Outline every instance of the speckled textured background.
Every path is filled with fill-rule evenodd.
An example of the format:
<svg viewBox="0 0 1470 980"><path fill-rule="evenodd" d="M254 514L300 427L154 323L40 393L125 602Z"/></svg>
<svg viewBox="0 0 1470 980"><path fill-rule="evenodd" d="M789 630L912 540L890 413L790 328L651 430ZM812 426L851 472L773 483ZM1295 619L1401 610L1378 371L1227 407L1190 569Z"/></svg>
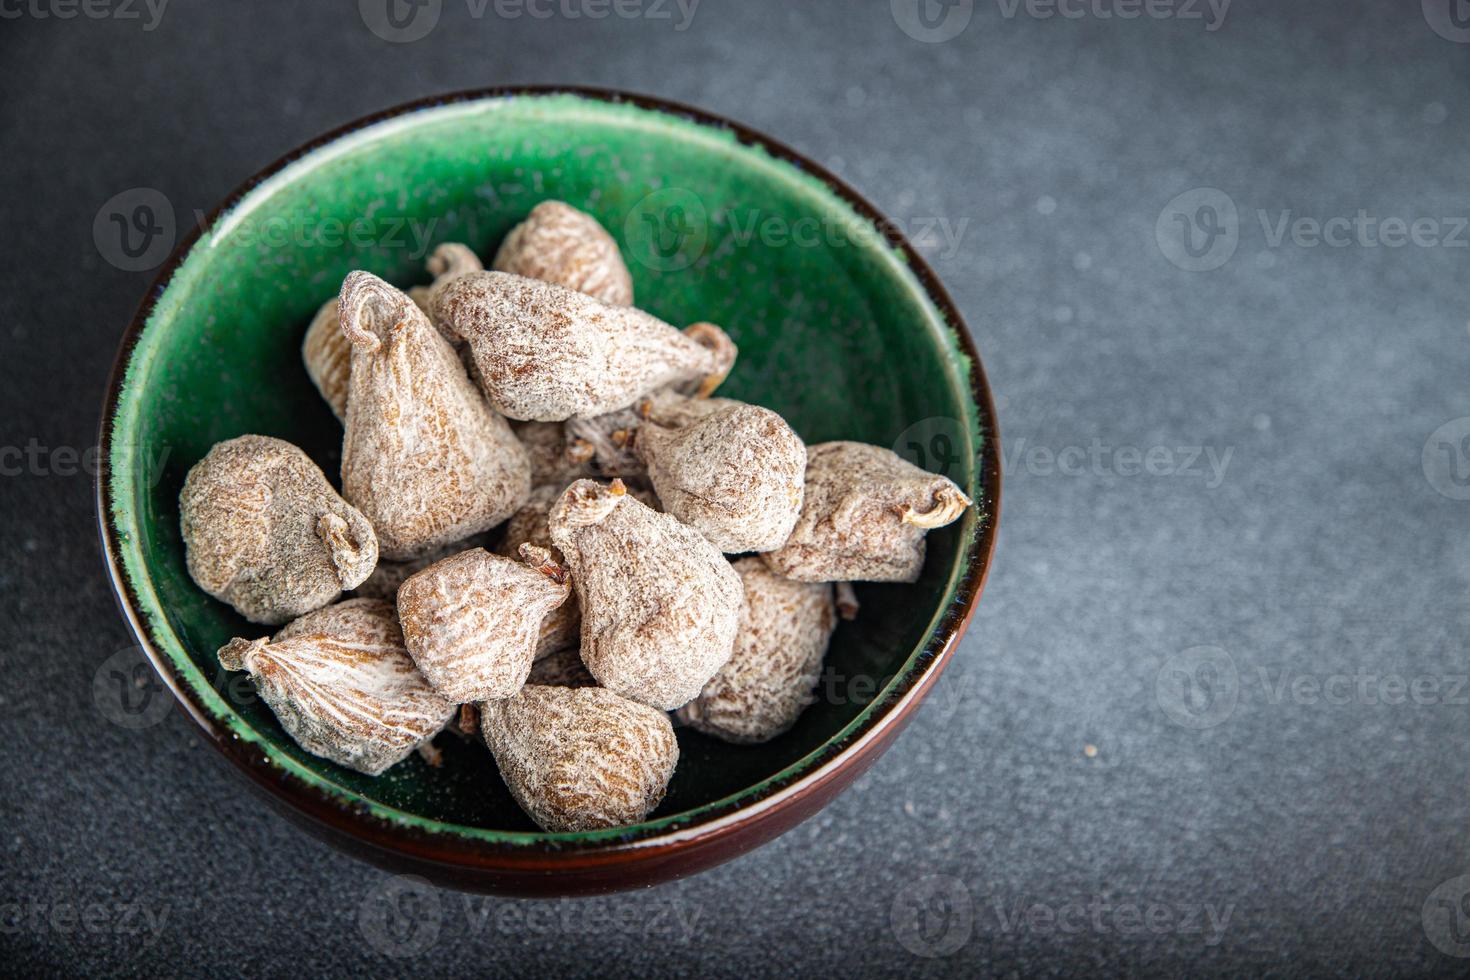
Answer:
<svg viewBox="0 0 1470 980"><path fill-rule="evenodd" d="M1466 87L1470 48L1441 3L1303 2L1164 3L1131 20L1127 0L1062 1L1071 18L1023 0L914 4L698 3L568 0L510 17L522 5L441 0L438 26L414 43L384 42L351 4L169 4L156 22L143 4L63 20L46 0L0 29L0 142L7 267L0 305L7 376L3 394L0 644L0 969L15 975L103 973L529 975L577 971L743 975L782 970L851 974L1460 974L1469 880L1470 666L1465 655L1470 389ZM720 870L642 894L540 904L393 891L389 877L318 844L270 813L158 697L139 690L119 714L106 665L130 643L102 573L86 464L110 357L150 276L117 268L94 240L93 219L113 194L148 186L170 200L180 225L286 149L354 116L436 91L516 82L579 83L645 90L733 116L826 162L915 236L967 315L999 397L1008 471L1000 547L989 589L957 660L908 733L855 788L799 830Z"/></svg>

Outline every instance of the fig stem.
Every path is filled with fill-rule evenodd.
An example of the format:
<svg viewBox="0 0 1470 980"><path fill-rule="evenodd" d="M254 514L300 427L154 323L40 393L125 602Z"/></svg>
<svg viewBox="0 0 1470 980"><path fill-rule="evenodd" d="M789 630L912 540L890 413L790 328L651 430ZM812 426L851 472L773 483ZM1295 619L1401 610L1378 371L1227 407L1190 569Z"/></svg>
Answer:
<svg viewBox="0 0 1470 980"><path fill-rule="evenodd" d="M958 489L951 486L945 486L936 491L933 496L933 505L927 511L920 511L906 504L899 508L901 521L927 530L946 526L961 516L971 504L970 499Z"/></svg>

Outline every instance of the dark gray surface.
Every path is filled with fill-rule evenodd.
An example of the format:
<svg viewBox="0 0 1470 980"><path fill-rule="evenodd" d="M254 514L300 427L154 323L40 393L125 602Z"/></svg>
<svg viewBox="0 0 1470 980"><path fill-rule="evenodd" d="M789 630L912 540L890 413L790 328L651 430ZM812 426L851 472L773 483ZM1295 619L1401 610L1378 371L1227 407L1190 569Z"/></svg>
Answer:
<svg viewBox="0 0 1470 980"><path fill-rule="evenodd" d="M1463 98L1470 47L1436 35L1416 3L1238 1L1215 32L1198 20L1005 17L1009 3L981 2L958 37L931 45L907 37L887 4L700 2L685 31L673 19L468 18L463 0L444 0L443 21L424 41L390 45L371 34L353 4L170 4L160 22L23 17L0 24L0 206L6 237L3 445L87 448L115 344L150 277L110 267L92 241L92 218L111 195L140 185L161 190L185 220L291 146L365 112L443 90L522 82L610 85L676 98L740 119L822 160L911 230L939 218L964 234L926 249L968 318L999 398L1009 468L1000 550L979 614L944 682L906 735L855 788L799 830L724 868L644 894L539 906L437 893L409 915L429 951L396 961L372 950L367 906L389 877L316 843L267 811L177 716L135 732L106 721L94 702L93 675L128 639L101 571L89 477L67 475L64 454L3 480L0 684L0 972L381 973L531 975L577 969L737 976L774 970L1058 975L1224 973L1405 975L1463 970L1433 890L1470 869L1467 626L1470 504L1435 491L1449 473L1431 432L1470 413L1466 239L1467 117ZM1154 227L1170 198L1199 186L1224 190L1240 213L1239 248L1222 269L1190 273L1167 261ZM1378 217L1429 218L1458 245L1272 245L1258 216L1354 217L1361 208ZM1133 474L1127 455L1102 454L1065 476L1027 452L1094 445L1230 455L1222 476ZM1206 906L1228 920L1220 932L1181 932L1180 918ZM1214 700L1179 701L1179 666L1212 684ZM1010 917L1028 904L1067 914L1064 922ZM923 933L908 927L916 902L931 893ZM1136 925L1116 908L1167 909Z"/></svg>

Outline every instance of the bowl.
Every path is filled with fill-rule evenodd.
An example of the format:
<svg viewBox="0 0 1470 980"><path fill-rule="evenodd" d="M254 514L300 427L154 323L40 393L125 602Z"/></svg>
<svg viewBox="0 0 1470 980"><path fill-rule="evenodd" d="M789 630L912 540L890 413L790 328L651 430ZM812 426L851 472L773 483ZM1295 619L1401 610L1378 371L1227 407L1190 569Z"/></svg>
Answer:
<svg viewBox="0 0 1470 980"><path fill-rule="evenodd" d="M466 92L420 101L355 121L302 147L247 181L173 251L123 337L104 403L98 501L103 546L121 608L153 666L201 734L290 818L329 841L385 867L465 889L524 895L576 894L647 885L705 869L769 840L815 812L874 763L939 678L975 608L992 555L1001 486L995 417L982 366L961 317L928 265L896 228L836 177L791 149L739 125L670 102L606 91L550 88ZM506 231L548 197L565 200L597 216L620 242L633 275L637 305L676 325L707 319L725 326L740 346L739 362L720 394L765 405L783 414L808 443L849 438L889 446L958 482L977 503L961 521L929 535L926 567L917 585L859 584L862 613L834 634L817 698L789 733L760 746L733 746L682 728L679 765L663 804L643 824L590 833L542 833L517 809L484 746L442 735L443 764L433 769L415 755L374 780L308 754L289 738L247 681L220 669L215 650L232 637L268 634L196 588L186 572L177 500L185 473L215 442L251 432L300 444L334 479L340 463L341 428L306 376L298 352L309 319L352 269L364 268L404 287L428 281L423 258L440 241L463 241L488 260Z"/></svg>

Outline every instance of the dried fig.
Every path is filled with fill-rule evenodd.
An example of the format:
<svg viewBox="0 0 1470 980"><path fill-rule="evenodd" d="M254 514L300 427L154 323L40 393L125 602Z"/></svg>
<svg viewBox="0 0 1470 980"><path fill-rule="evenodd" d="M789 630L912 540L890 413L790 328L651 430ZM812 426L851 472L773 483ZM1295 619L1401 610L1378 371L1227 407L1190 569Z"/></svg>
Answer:
<svg viewBox="0 0 1470 980"><path fill-rule="evenodd" d="M795 582L772 573L758 557L738 559L733 565L744 585L746 609L732 656L697 697L676 712L679 720L698 730L729 742L744 744L764 742L789 730L809 703L820 676L822 663L836 620L832 585Z"/></svg>
<svg viewBox="0 0 1470 980"><path fill-rule="evenodd" d="M431 686L445 698L457 703L498 699L511 696L524 684L534 658L543 617L566 601L570 591L566 573L545 550L525 545L521 562L474 548L443 560L409 577L398 590L397 605L408 652Z"/></svg>
<svg viewBox="0 0 1470 980"><path fill-rule="evenodd" d="M551 200L536 205L524 221L510 231L493 260L492 269L557 284L615 306L630 306L634 300L631 276L613 239L595 218L563 202Z"/></svg>
<svg viewBox="0 0 1470 980"><path fill-rule="evenodd" d="M708 330L693 338L649 314L630 307L612 306L564 287L503 272L479 272L461 276L434 288L430 304L435 318L469 343L486 395L497 410L514 419L542 421L588 418L625 408L655 389L682 382L698 382L701 387L719 383L735 359L733 344L718 347Z"/></svg>
<svg viewBox="0 0 1470 980"><path fill-rule="evenodd" d="M671 429L687 425L723 408L745 404L729 399L687 396L671 387L659 390L628 408L587 419L569 419L564 424L564 460L566 465L577 464L579 476L609 479L614 477L643 479L647 477L647 466L635 450L638 430L648 421Z"/></svg>
<svg viewBox="0 0 1470 980"><path fill-rule="evenodd" d="M831 442L808 447L804 506L787 543L762 557L775 573L799 581L864 581L915 582L920 575L925 557L925 533L959 519L972 502L951 480L916 467L886 448L853 442Z"/></svg>
<svg viewBox="0 0 1470 980"><path fill-rule="evenodd" d="M582 688L527 686L513 697L480 705L482 734L514 799L538 826L550 832L577 832L624 826L642 821L661 802L678 760L678 744L668 717L662 712L596 687Z"/></svg>
<svg viewBox="0 0 1470 980"><path fill-rule="evenodd" d="M807 454L803 442L778 414L758 406L737 404L712 412L680 428L666 428L649 422L640 427L634 444L638 455L648 467L649 478L666 512L695 528L725 553L772 550L783 545L801 513Z"/></svg>
<svg viewBox="0 0 1470 980"><path fill-rule="evenodd" d="M308 328L302 347L302 357L308 375L340 421L346 420L346 405L349 393L352 345L340 328L338 297L334 297L321 307ZM439 245L430 256L427 263L428 271L439 281L484 268L468 246L452 243ZM408 294L420 308L425 309L430 288L420 286L409 289Z"/></svg>
<svg viewBox="0 0 1470 980"><path fill-rule="evenodd" d="M600 684L614 692L655 707L673 710L693 698L730 657L744 602L740 580L721 553L698 532L670 516L657 513L628 494L620 480L608 486L580 479L564 492L553 507L549 519L551 539L569 564L582 614L581 653L588 670Z"/></svg>
<svg viewBox="0 0 1470 980"><path fill-rule="evenodd" d="M337 494L322 472L298 447L274 437L247 435L216 444L188 473L179 499L182 536L190 575L205 592L227 603L252 622L275 625L334 602L344 589L354 588L371 574L378 559L378 541L367 518Z"/></svg>
<svg viewBox="0 0 1470 980"><path fill-rule="evenodd" d="M409 659L391 603L373 599L351 599L298 618L269 641L235 638L218 651L218 660L228 670L248 670L261 696L287 732L304 750L369 775L377 776L435 736L455 714L455 706L434 692Z"/></svg>
<svg viewBox="0 0 1470 980"><path fill-rule="evenodd" d="M342 329L355 346L342 463L343 494L372 521L383 556L396 561L411 558L497 525L518 508L530 491L530 460L504 419L490 410L466 374L453 350L406 295L370 273L354 272L345 279L340 300Z"/></svg>
<svg viewBox="0 0 1470 980"><path fill-rule="evenodd" d="M521 547L526 544L547 549L558 564L565 564L565 559L552 543L548 523L549 512L566 484L549 484L535 488L526 502L507 522L503 539L496 550L499 554L513 558L519 557ZM568 647L575 647L579 641L581 620L580 605L573 594L564 604L550 611L543 620L536 655L538 659ZM629 490L632 494L648 506L658 509L657 498L648 490Z"/></svg>

